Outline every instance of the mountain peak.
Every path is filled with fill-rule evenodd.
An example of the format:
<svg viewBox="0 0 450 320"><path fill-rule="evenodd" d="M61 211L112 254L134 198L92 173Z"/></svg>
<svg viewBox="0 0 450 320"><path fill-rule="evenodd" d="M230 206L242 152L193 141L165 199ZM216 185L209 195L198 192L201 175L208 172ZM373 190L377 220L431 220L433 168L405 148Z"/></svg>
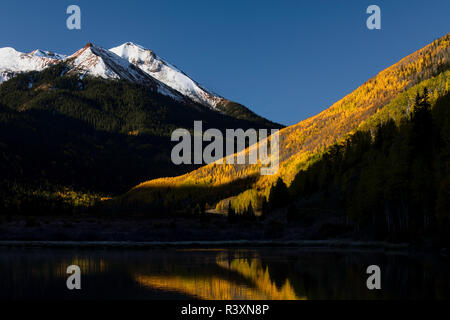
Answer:
<svg viewBox="0 0 450 320"><path fill-rule="evenodd" d="M13 48L11 47L2 47L4 48L0 48L0 53L4 54L11 53L9 54L14 53L21 53L19 52Z"/></svg>
<svg viewBox="0 0 450 320"><path fill-rule="evenodd" d="M128 46L133 47L137 47L144 50L149 50L147 49L142 46L132 42L127 42L123 44L122 43L121 47Z"/></svg>
<svg viewBox="0 0 450 320"><path fill-rule="evenodd" d="M37 49L30 53L26 53L20 52L11 47L7 47L3 48L0 48L0 83L8 80L19 73L31 71L40 71L48 66L57 63L66 57L64 55L56 54L50 52Z"/></svg>
<svg viewBox="0 0 450 320"><path fill-rule="evenodd" d="M145 61L151 58L157 58L153 51L135 43L131 42L126 42L121 45L114 48L110 49L110 51L127 60L131 63L135 65L139 63L145 63Z"/></svg>
<svg viewBox="0 0 450 320"><path fill-rule="evenodd" d="M100 77L106 79L123 79L128 81L145 85L153 90L155 90L161 94L168 96L178 101L184 100L183 96L174 90L155 79L140 69L136 67L127 60L108 50L90 43L88 44L67 58L66 62L70 68L67 74L76 73L83 77L87 75L95 77Z"/></svg>
<svg viewBox="0 0 450 320"><path fill-rule="evenodd" d="M158 56L151 50L131 42L127 42L119 46L110 49L110 51L139 68L147 74L179 92L185 96L196 102L215 110L218 104L226 101L225 99L209 91L201 86L183 72L173 65L164 60Z"/></svg>
<svg viewBox="0 0 450 320"><path fill-rule="evenodd" d="M29 54L38 57L45 58L61 60L65 59L68 56L61 54L60 54L49 51L39 49L35 49Z"/></svg>
<svg viewBox="0 0 450 320"><path fill-rule="evenodd" d="M70 56L69 56L67 61L71 69L69 72L76 72L83 75L88 75L101 77L107 79L126 79L131 81L142 80L147 77L142 74L138 74L129 68L130 63L107 50L96 46L90 42L83 47Z"/></svg>
<svg viewBox="0 0 450 320"><path fill-rule="evenodd" d="M58 54L45 50L37 49L29 53L21 53L12 48L6 48L0 49L0 83L9 79L18 73L32 71L39 71L62 60L69 66L68 74L78 73L82 78L87 75L109 79L123 79L152 87L162 94L170 96L179 101L188 99L219 112L227 114L226 107L231 102L203 87L178 68L156 55L153 51L133 42L129 41L117 47L107 50L90 42L69 56Z"/></svg>

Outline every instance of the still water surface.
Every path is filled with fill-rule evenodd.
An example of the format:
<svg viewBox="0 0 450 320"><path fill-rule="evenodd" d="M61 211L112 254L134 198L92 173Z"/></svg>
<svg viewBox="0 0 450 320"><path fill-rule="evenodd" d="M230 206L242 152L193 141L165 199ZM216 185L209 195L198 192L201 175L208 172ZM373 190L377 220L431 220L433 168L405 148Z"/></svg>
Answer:
<svg viewBox="0 0 450 320"><path fill-rule="evenodd" d="M76 249L0 248L0 299L200 299L424 299L450 299L450 261L437 256L389 254L374 252L353 252L349 251L331 252L314 250L269 248L265 249L151 249L146 250L126 249ZM366 286L366 267L373 264L379 265L382 273L382 290L369 291ZM66 286L66 268L70 265L78 265L82 269L81 290L68 290Z"/></svg>

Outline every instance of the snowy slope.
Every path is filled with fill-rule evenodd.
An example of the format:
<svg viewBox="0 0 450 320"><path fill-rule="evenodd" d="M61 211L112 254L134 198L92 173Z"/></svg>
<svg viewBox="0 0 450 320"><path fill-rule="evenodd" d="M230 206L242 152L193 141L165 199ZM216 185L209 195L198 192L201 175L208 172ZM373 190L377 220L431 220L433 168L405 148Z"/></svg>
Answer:
<svg viewBox="0 0 450 320"><path fill-rule="evenodd" d="M57 63L66 57L63 55L55 54L48 51L36 50L30 53L23 53L9 47L0 48L0 83L8 80L18 73L33 71L40 71L48 66Z"/></svg>
<svg viewBox="0 0 450 320"><path fill-rule="evenodd" d="M84 47L73 54L68 56L38 49L28 53L19 52L12 48L0 48L0 83L8 80L19 73L33 71L40 71L53 64L64 61L68 64L67 74L78 74L82 77L87 75L107 79L123 79L145 85L162 94L169 96L178 101L185 101L190 100L221 112L217 107L219 103L226 104L227 100L203 88L179 69L160 58L152 51L135 44L128 42L120 46L107 50L89 43Z"/></svg>
<svg viewBox="0 0 450 320"><path fill-rule="evenodd" d="M127 42L117 47L110 49L110 51L123 58L128 60L129 62L138 67L146 73L170 87L176 90L194 101L209 107L215 109L218 103L226 101L225 99L206 90L180 70L165 61L159 57L152 51L130 42Z"/></svg>
<svg viewBox="0 0 450 320"><path fill-rule="evenodd" d="M100 77L106 79L123 79L148 86L155 89L160 93L169 96L178 101L182 101L185 99L181 94L155 79L136 67L126 60L107 50L90 43L67 58L66 61L69 67L68 74L75 73L79 74L83 76L87 75L95 77Z"/></svg>
<svg viewBox="0 0 450 320"><path fill-rule="evenodd" d="M67 58L67 56L62 54L54 53L50 51L46 51L38 49L35 50L30 53L30 54L36 57L40 57L52 59L62 60L66 58Z"/></svg>

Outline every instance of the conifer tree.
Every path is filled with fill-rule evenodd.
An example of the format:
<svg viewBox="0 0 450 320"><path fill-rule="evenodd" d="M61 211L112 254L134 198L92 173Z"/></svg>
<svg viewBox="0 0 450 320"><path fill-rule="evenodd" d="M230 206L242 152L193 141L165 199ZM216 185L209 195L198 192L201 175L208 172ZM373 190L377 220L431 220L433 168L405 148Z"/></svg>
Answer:
<svg viewBox="0 0 450 320"><path fill-rule="evenodd" d="M285 207L288 204L289 200L289 195L287 186L281 178L278 178L278 179L274 186L271 188L269 198L269 204L271 209L276 209Z"/></svg>
<svg viewBox="0 0 450 320"><path fill-rule="evenodd" d="M268 203L266 199L266 197L264 197L262 201L261 211L260 220L263 221L267 218L268 213L269 209Z"/></svg>
<svg viewBox="0 0 450 320"><path fill-rule="evenodd" d="M235 222L236 220L236 216L235 212L232 207L231 205L231 201L229 201L228 204L227 218L228 222Z"/></svg>

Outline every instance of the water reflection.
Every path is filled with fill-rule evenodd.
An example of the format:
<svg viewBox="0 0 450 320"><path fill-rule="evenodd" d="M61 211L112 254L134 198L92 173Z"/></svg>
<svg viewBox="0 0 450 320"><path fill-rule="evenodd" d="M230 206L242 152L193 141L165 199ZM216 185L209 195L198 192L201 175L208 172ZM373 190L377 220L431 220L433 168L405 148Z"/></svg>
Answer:
<svg viewBox="0 0 450 320"><path fill-rule="evenodd" d="M237 299L256 300L297 300L307 298L297 296L288 278L280 288L270 278L269 267L263 268L259 257L253 257L250 261L238 253L234 258L229 253L221 252L216 256L216 264L225 270L236 273L242 277L241 282L233 281L232 277L225 278L213 274L209 275L205 275L201 273L183 276L173 275L136 275L135 279L141 285L157 289L173 291L185 294L197 298L207 300L233 300Z"/></svg>
<svg viewBox="0 0 450 320"><path fill-rule="evenodd" d="M286 299L290 300L309 299L450 299L450 261L434 256L418 256L365 252L329 252L292 249L260 249L182 250L169 249L165 250L112 250L40 249L0 248L0 299L193 299L247 299L251 300L268 299ZM372 264L380 265L382 275L382 290L370 291L365 284L367 278L366 267ZM66 289L66 267L73 264L80 266L82 274L82 290L71 290Z"/></svg>

